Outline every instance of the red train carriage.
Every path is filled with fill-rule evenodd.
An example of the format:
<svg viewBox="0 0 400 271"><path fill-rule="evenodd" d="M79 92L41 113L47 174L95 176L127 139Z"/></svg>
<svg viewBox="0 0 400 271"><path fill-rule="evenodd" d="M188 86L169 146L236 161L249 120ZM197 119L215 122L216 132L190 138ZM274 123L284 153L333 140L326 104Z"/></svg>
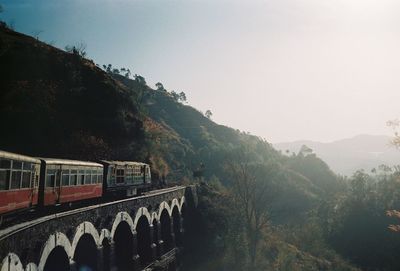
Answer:
<svg viewBox="0 0 400 271"><path fill-rule="evenodd" d="M74 202L77 201L102 197L103 169L103 165L96 163L70 160L58 159L41 158L42 165L41 168L41 180L39 190L39 202L40 206L48 206Z"/></svg>
<svg viewBox="0 0 400 271"><path fill-rule="evenodd" d="M104 165L104 174L105 178L104 185L104 195L111 195L123 197L138 195L142 191L149 189L151 186L151 179L150 166L144 163L128 161L106 161L104 160L99 162Z"/></svg>
<svg viewBox="0 0 400 271"><path fill-rule="evenodd" d="M1 151L0 152L0 222L3 216L32 207L38 204L38 192L40 169L40 160L27 156Z"/></svg>

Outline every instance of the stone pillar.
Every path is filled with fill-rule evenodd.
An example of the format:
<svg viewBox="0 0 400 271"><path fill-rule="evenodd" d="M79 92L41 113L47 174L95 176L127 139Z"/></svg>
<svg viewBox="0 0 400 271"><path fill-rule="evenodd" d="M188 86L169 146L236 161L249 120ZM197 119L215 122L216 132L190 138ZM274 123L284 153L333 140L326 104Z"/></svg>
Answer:
<svg viewBox="0 0 400 271"><path fill-rule="evenodd" d="M170 232L171 236L171 249L176 247L176 243L174 229L174 225L173 218L172 216L170 220L171 222L171 234Z"/></svg>
<svg viewBox="0 0 400 271"><path fill-rule="evenodd" d="M132 243L133 241L133 247L132 264L132 271L135 271L140 270L140 258L138 254L137 236L137 232L135 230L133 233Z"/></svg>
<svg viewBox="0 0 400 271"><path fill-rule="evenodd" d="M181 233L180 231L181 237L181 244L183 247L185 234L184 221L184 219L181 214L180 218L181 216L180 222L181 220Z"/></svg>
<svg viewBox="0 0 400 271"><path fill-rule="evenodd" d="M158 253L158 257L156 258L161 258L161 257L164 253L164 241L161 239L158 240L158 246L157 244L158 250L157 249Z"/></svg>
<svg viewBox="0 0 400 271"><path fill-rule="evenodd" d="M177 221L178 223L178 234L179 235L175 236L175 242L177 247L183 245L183 219L180 214L179 216L179 220Z"/></svg>
<svg viewBox="0 0 400 271"><path fill-rule="evenodd" d="M109 257L110 257L109 261L110 265L110 271L117 271L116 254L115 248L115 244L113 240L110 243L110 253Z"/></svg>
<svg viewBox="0 0 400 271"><path fill-rule="evenodd" d="M77 263L72 259L70 259L70 271L78 271Z"/></svg>
<svg viewBox="0 0 400 271"><path fill-rule="evenodd" d="M161 257L161 255L163 255L164 250L163 245L164 247L164 243L161 237L161 222L157 221L157 228L158 229L154 230L154 236L158 237L153 239L155 239L158 241L155 243L156 247L156 257L157 259Z"/></svg>
<svg viewBox="0 0 400 271"><path fill-rule="evenodd" d="M99 246L98 248L97 246L97 271L104 271L104 261L103 246Z"/></svg>
<svg viewBox="0 0 400 271"><path fill-rule="evenodd" d="M157 246L154 241L156 236L155 235L154 228L153 224L150 224L150 242L151 258L151 262L152 262L156 259L157 255Z"/></svg>

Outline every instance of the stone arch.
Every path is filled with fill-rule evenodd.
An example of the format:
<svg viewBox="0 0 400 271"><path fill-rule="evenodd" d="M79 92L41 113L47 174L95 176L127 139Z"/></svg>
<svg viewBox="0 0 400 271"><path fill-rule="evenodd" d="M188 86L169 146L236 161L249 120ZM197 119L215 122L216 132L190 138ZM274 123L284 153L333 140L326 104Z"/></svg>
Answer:
<svg viewBox="0 0 400 271"><path fill-rule="evenodd" d="M110 270L110 266L111 262L110 263L111 247L111 241L112 243L111 235L110 231L107 229L102 229L101 231L99 243L102 246L103 250L103 265L104 269L102 270Z"/></svg>
<svg viewBox="0 0 400 271"><path fill-rule="evenodd" d="M171 209L169 205L166 201L164 201L160 203L158 213L158 221L161 221L161 215L164 210L166 210L168 213L170 217L171 215Z"/></svg>
<svg viewBox="0 0 400 271"><path fill-rule="evenodd" d="M27 263L27 267L26 265L25 271L38 271L38 268L36 264L34 263L29 263L28 265Z"/></svg>
<svg viewBox="0 0 400 271"><path fill-rule="evenodd" d="M12 253L10 253L3 259L1 267L1 271L24 271L23 266L19 258L16 254Z"/></svg>
<svg viewBox="0 0 400 271"><path fill-rule="evenodd" d="M92 223L86 221L84 222L83 222L77 227L72 244L72 254L76 253L75 252L75 250L80 239L84 234L88 234L92 236L97 246L101 245L100 244L100 237L97 231L97 230Z"/></svg>
<svg viewBox="0 0 400 271"><path fill-rule="evenodd" d="M147 220L150 226L151 220L151 216L147 208L145 207L140 207L136 213L135 219L133 223L133 229L135 229L136 231L137 224L139 220L142 216L146 217Z"/></svg>
<svg viewBox="0 0 400 271"><path fill-rule="evenodd" d="M160 239L159 232L160 227L159 224L161 222L159 222L157 214L153 213L151 221L151 225L153 228L153 244L158 245L159 239Z"/></svg>
<svg viewBox="0 0 400 271"><path fill-rule="evenodd" d="M92 235L87 232L81 235L73 253L73 259L76 264L77 270L91 270L95 271L98 270L98 246L96 241Z"/></svg>
<svg viewBox="0 0 400 271"><path fill-rule="evenodd" d="M185 201L185 196L182 196L181 200L180 201L180 205L179 206L180 212L182 212L183 204L184 206L186 199Z"/></svg>
<svg viewBox="0 0 400 271"><path fill-rule="evenodd" d="M140 216L136 223L135 228L136 226L137 240L137 252L140 257L140 263L142 267L146 266L146 264L150 263L152 260L152 251L151 247L152 243L152 238L151 233L152 229L150 221L150 216L148 213L148 216L144 215Z"/></svg>
<svg viewBox="0 0 400 271"><path fill-rule="evenodd" d="M101 245L103 244L105 240L109 243L110 243L112 239L111 234L111 232L107 229L102 229L100 235L98 244Z"/></svg>
<svg viewBox="0 0 400 271"><path fill-rule="evenodd" d="M155 224L153 222L155 221L153 220L160 221L158 220L158 216L157 212L153 211L155 212L152 212L150 221L152 222L150 223Z"/></svg>
<svg viewBox="0 0 400 271"><path fill-rule="evenodd" d="M175 206L176 206L179 212L180 212L180 205L178 199L174 198L172 201L171 205L170 207L171 211L170 215L172 216L172 212Z"/></svg>
<svg viewBox="0 0 400 271"><path fill-rule="evenodd" d="M159 255L159 248L160 234L159 236L160 230L159 221L157 212L153 212L151 215L151 225L153 229L153 242L152 246L154 246L155 250L154 249L155 254L154 256L158 257Z"/></svg>
<svg viewBox="0 0 400 271"><path fill-rule="evenodd" d="M169 210L170 209L165 208L161 211L159 219L161 228L161 240L163 240L164 248L164 252L166 252L172 249L173 238L172 234L171 221L171 216Z"/></svg>
<svg viewBox="0 0 400 271"><path fill-rule="evenodd" d="M133 224L132 220L125 220L121 220L117 225L114 231L113 238L115 253L116 256L115 259L118 270L129 270L134 265L133 259L135 251L134 243L136 232L131 229Z"/></svg>
<svg viewBox="0 0 400 271"><path fill-rule="evenodd" d="M132 234L134 231L134 223L130 215L126 212L119 212L116 216L114 221L113 224L111 232L111 238L114 239L115 232L118 226L121 222L126 222L130 227Z"/></svg>
<svg viewBox="0 0 400 271"><path fill-rule="evenodd" d="M40 270L44 270L45 265L50 254L56 247L60 247L64 249L65 252L69 259L73 258L72 257L72 247L68 239L63 233L57 232L54 234L50 235L50 236L46 242L42 250L41 258L40 259L38 269Z"/></svg>
<svg viewBox="0 0 400 271"><path fill-rule="evenodd" d="M172 229L174 233L176 246L182 246L182 223L181 214L178 205L175 205L173 208L172 213L173 229Z"/></svg>

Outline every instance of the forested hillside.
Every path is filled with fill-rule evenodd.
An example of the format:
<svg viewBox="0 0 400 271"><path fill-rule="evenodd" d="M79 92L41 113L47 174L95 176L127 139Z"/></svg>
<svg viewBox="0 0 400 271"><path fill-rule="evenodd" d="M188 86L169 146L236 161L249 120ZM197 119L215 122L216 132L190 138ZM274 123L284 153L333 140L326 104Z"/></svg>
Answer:
<svg viewBox="0 0 400 271"><path fill-rule="evenodd" d="M69 53L47 45L33 38L15 32L3 26L0 30L0 121L3 127L0 137L0 149L38 156L64 157L79 159L100 159L109 158L147 161L151 164L154 178L165 178L171 183L199 183L199 206L196 215L186 222L188 226L185 265L186 270L357 270L356 266L396 270L375 258L377 254L365 254L362 240L370 240L371 247L392 250L399 243L397 235L387 230L387 225L390 221L385 215L385 210L398 208L396 193L381 206L381 201L392 188L397 190L397 175L386 173L387 185L380 185L365 175L356 175L350 179L339 178L313 153L303 152L290 156L281 155L264 139L216 123L163 87L150 88L143 77L137 75L130 79L130 73L122 74L119 69L101 68L74 47ZM369 239L377 232L391 241L390 246L380 246L380 238ZM390 251L384 254L388 262L394 262L396 255ZM371 224L370 218L379 217L379 223ZM354 222L354 217L362 217ZM360 259L370 259L370 263ZM356 231L367 227L364 231Z"/></svg>

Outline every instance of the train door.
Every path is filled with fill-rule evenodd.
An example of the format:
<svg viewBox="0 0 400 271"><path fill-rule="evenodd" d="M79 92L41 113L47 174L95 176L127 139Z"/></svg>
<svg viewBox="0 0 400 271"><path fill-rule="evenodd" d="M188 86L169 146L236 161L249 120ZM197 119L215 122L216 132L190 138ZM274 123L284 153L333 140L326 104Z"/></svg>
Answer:
<svg viewBox="0 0 400 271"><path fill-rule="evenodd" d="M62 170L61 165L56 167L58 168L57 169L55 173L54 189L55 199L56 204L59 204L61 200L61 174Z"/></svg>
<svg viewBox="0 0 400 271"><path fill-rule="evenodd" d="M32 205L38 204L37 203L38 194L39 182L40 168L40 164L36 164L32 163L31 168L30 175L30 179L31 197L31 201Z"/></svg>

